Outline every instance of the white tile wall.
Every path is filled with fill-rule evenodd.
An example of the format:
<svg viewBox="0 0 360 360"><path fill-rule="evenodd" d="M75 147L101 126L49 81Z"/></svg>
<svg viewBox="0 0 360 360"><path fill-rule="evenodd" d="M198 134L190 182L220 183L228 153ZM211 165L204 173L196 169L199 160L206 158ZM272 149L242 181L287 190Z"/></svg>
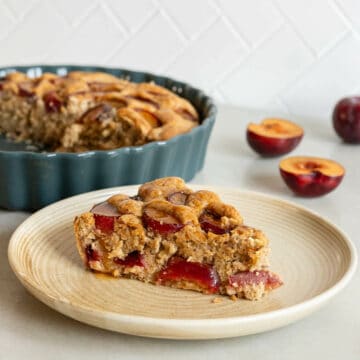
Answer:
<svg viewBox="0 0 360 360"><path fill-rule="evenodd" d="M264 42L260 46L253 50L249 56L239 66L226 76L220 86L220 90L222 91L226 98L243 106L262 107L271 99L276 99L276 96L281 93L288 83L294 80L312 61L313 57L310 51L298 37L296 33L289 24L284 24Z"/></svg>
<svg viewBox="0 0 360 360"><path fill-rule="evenodd" d="M218 2L219 10L233 23L235 28L252 49L257 46L262 42L267 39L269 35L281 26L284 22L283 18L272 1L266 0L226 0Z"/></svg>
<svg viewBox="0 0 360 360"><path fill-rule="evenodd" d="M282 95L283 100L291 112L312 116L317 114L326 116L331 106L341 97L353 94L360 90L360 43L356 36L349 34L334 47L329 50L326 55L320 58L291 86Z"/></svg>
<svg viewBox="0 0 360 360"><path fill-rule="evenodd" d="M327 0L304 0L300 1L276 0L275 3L287 22L289 22L297 33L299 37L315 55L320 55L332 46L339 38L343 36L347 29L346 25L339 15L337 9L331 1Z"/></svg>
<svg viewBox="0 0 360 360"><path fill-rule="evenodd" d="M150 0L0 0L0 65L32 63L81 63L107 65L146 70L165 74L188 81L210 93L220 101L245 107L266 108L274 114L278 111L321 118L327 120L337 99L343 96L360 92L360 0Z"/></svg>
<svg viewBox="0 0 360 360"><path fill-rule="evenodd" d="M112 65L129 67L144 70L148 70L156 72L160 72L179 55L185 44L182 36L169 18L160 11L157 12L138 31L131 36L116 53L115 56L111 56L109 60Z"/></svg>
<svg viewBox="0 0 360 360"><path fill-rule="evenodd" d="M220 86L224 79L224 75L231 69L235 67L243 59L247 52L246 48L242 42L238 39L237 34L231 31L224 19L220 18L208 28L208 30L202 33L187 46L171 65L167 67L166 71L177 76L202 88L212 90L216 89L220 90Z"/></svg>

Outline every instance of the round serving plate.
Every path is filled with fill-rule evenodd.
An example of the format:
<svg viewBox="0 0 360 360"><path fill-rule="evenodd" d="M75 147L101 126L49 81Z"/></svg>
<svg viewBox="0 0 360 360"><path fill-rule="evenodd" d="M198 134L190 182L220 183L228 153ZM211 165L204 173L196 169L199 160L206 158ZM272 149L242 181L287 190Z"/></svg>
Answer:
<svg viewBox="0 0 360 360"><path fill-rule="evenodd" d="M72 224L75 216L90 209L92 205L101 201L118 192L134 195L138 190L135 186L113 188L91 192L60 201L41 210L29 217L14 233L10 241L8 252L11 267L24 286L37 298L55 310L79 321L108 330L149 337L180 339L206 339L231 337L257 333L284 326L309 315L341 291L350 280L355 270L357 257L354 246L342 231L327 220L303 207L258 193L244 192L232 189L193 185L192 189L209 189L217 192L224 201L237 207L243 216L246 224L262 229L269 238L272 251L270 269L279 274L284 282L283 286L259 301L239 300L235 302L224 296L205 295L190 291L174 289L142 283L138 281L100 276L85 270L76 249Z"/></svg>

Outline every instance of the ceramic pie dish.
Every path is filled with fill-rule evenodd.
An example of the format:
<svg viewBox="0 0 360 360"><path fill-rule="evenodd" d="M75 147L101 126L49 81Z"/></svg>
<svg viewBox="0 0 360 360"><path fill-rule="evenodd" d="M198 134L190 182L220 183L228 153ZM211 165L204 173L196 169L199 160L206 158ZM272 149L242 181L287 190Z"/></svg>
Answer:
<svg viewBox="0 0 360 360"><path fill-rule="evenodd" d="M179 135L165 141L155 141L139 146L132 146L109 150L96 150L73 153L39 151L31 145L24 143L17 143L0 136L0 143L0 207L17 210L35 210L63 198L92 190L121 185L141 183L160 177L169 176L179 176L188 181L203 167L208 141L216 117L216 108L212 100L201 91L181 82L169 78L146 73L120 69L88 66L56 65L48 66L37 65L33 66L19 66L0 68L0 78L11 72L17 71L25 73L30 77L37 77L47 72L63 75L73 71L104 72L136 83L141 82L153 82L170 90L189 101L196 108L200 118L200 125L185 134Z"/></svg>

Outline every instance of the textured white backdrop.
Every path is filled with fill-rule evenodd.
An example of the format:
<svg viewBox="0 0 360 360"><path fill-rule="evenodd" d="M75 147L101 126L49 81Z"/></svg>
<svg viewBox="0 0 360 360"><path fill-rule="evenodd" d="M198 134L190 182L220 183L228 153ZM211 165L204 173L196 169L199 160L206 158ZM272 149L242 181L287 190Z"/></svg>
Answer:
<svg viewBox="0 0 360 360"><path fill-rule="evenodd" d="M360 0L130 0L0 0L0 65L39 63L80 63L118 66L166 74L189 82L204 89L221 102L235 104L246 107L266 109L313 117L328 118L337 99L343 96L360 92Z"/></svg>

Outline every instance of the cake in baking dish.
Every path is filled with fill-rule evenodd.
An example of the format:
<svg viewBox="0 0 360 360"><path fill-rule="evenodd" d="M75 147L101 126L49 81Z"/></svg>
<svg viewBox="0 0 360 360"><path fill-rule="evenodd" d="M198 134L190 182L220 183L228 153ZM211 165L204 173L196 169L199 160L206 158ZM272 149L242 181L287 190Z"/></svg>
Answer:
<svg viewBox="0 0 360 360"><path fill-rule="evenodd" d="M42 145L46 150L68 152L80 152L90 150L108 150L126 146L142 145L152 141L167 140L177 135L188 132L199 124L199 115L190 102L165 88L152 83L133 83L102 72L87 72L75 71L62 77L48 72L37 78L29 78L26 74L18 72L10 73L0 80L0 131L10 138L21 141L26 140Z"/></svg>

